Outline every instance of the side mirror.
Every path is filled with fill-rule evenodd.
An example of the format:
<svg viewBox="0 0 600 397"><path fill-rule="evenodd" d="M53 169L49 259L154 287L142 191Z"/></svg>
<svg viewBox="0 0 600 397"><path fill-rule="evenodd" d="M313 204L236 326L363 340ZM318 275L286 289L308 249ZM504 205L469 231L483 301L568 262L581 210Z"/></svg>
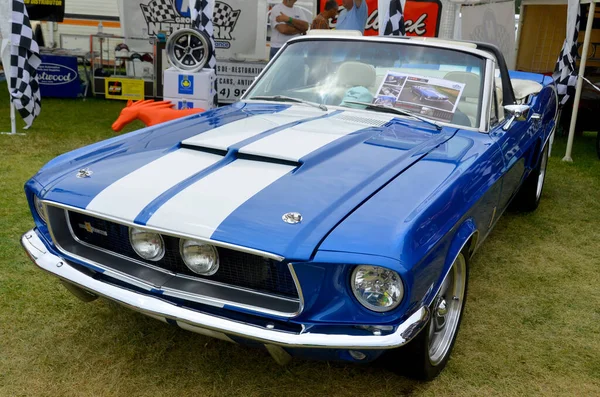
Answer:
<svg viewBox="0 0 600 397"><path fill-rule="evenodd" d="M510 117L506 123L503 128L505 131L509 129L515 121L526 121L530 110L530 106L526 105L506 105L504 107L505 113Z"/></svg>

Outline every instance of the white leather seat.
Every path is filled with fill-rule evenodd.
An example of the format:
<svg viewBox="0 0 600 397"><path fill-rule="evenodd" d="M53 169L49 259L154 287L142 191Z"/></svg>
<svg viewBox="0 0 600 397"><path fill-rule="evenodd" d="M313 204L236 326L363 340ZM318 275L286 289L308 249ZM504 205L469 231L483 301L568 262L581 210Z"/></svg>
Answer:
<svg viewBox="0 0 600 397"><path fill-rule="evenodd" d="M348 89L359 86L365 87L372 92L375 90L374 85L376 77L376 73L375 69L372 65L368 65L364 63L352 61L348 61L340 65L337 71L334 83L327 94L327 104L339 105Z"/></svg>
<svg viewBox="0 0 600 397"><path fill-rule="evenodd" d="M526 102L528 96L537 94L542 90L543 86L536 82L530 80L516 79L511 79L511 81L516 100L520 103Z"/></svg>

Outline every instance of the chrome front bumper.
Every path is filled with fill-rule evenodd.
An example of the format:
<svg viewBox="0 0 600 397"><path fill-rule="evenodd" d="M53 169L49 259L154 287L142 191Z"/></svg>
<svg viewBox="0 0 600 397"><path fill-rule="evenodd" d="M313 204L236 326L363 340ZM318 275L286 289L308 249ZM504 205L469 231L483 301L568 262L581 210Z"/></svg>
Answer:
<svg viewBox="0 0 600 397"><path fill-rule="evenodd" d="M74 268L60 257L49 252L35 230L30 230L22 236L21 243L32 261L42 269L65 281L98 295L107 298L151 317L176 321L179 326L200 333L218 337L223 334L241 337L264 343L268 349L278 346L284 348L311 348L367 350L396 348L407 343L425 326L429 318L429 310L423 306L413 314L392 333L387 335L353 335L323 334L306 332L302 333L291 333L247 324L202 313L181 307L163 300L112 285L95 279Z"/></svg>

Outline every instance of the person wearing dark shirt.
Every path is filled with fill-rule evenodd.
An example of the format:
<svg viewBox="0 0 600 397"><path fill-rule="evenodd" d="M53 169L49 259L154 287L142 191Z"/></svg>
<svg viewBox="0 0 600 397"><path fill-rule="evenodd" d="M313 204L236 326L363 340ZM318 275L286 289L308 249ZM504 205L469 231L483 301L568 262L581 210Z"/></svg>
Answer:
<svg viewBox="0 0 600 397"><path fill-rule="evenodd" d="M328 0L325 6L324 11L317 15L312 22L311 26L311 30L316 29L330 29L329 20L335 18L338 12L338 5L336 0Z"/></svg>

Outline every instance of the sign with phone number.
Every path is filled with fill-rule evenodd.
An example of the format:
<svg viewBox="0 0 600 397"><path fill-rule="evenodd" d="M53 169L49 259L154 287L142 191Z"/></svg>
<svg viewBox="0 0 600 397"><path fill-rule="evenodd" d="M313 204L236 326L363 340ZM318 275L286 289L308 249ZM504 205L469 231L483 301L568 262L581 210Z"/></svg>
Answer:
<svg viewBox="0 0 600 397"><path fill-rule="evenodd" d="M256 76L260 74L268 62L225 62L219 61L217 65L217 85L219 96L219 103L232 103L238 100L245 92L253 82Z"/></svg>

